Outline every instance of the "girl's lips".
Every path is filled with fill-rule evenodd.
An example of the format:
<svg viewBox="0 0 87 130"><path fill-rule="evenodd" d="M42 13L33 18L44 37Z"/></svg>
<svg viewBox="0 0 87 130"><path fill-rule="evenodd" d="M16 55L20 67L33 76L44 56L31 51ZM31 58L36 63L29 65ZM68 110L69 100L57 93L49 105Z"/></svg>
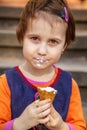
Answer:
<svg viewBox="0 0 87 130"><path fill-rule="evenodd" d="M37 63L42 63L40 64L45 63L49 61L47 59L39 58L35 58L35 59Z"/></svg>

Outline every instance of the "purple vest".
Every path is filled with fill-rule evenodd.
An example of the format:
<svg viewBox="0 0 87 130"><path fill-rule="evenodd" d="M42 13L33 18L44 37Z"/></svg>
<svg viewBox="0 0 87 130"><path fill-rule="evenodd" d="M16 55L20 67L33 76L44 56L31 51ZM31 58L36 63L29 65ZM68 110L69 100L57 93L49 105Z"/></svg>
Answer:
<svg viewBox="0 0 87 130"><path fill-rule="evenodd" d="M6 75L8 83L11 93L11 105L12 119L16 118L16 117L20 116L20 115L26 107L28 105L34 101L34 97L37 91L37 89L30 83L29 83L23 75L18 68L19 67L16 67L11 69L7 71L6 70ZM62 117L65 122L69 106L71 93L72 89L72 79L71 74L63 70L59 69L58 70L59 72L57 77L56 78L54 83L50 85L50 86L55 88L58 92L53 103L53 104L55 108Z"/></svg>

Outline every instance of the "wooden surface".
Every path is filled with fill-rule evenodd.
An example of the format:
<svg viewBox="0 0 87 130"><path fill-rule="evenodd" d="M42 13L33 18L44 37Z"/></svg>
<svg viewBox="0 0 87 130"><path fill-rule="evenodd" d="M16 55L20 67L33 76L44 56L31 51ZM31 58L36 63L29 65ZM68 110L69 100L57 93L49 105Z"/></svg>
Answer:
<svg viewBox="0 0 87 130"><path fill-rule="evenodd" d="M87 9L87 0L67 0L67 2L68 2L70 7L72 8L81 9Z"/></svg>
<svg viewBox="0 0 87 130"><path fill-rule="evenodd" d="M26 4L28 0L0 0L0 5L10 6L14 7L12 6L15 6L18 7L16 6L20 7L21 6L22 7L26 5L24 4Z"/></svg>
<svg viewBox="0 0 87 130"><path fill-rule="evenodd" d="M21 6L22 7L26 5L24 4L26 4L28 0L0 0L0 5L10 6L14 7L12 6L20 7ZM87 0L67 0L68 3L71 8L81 9L85 8L83 9L87 9Z"/></svg>

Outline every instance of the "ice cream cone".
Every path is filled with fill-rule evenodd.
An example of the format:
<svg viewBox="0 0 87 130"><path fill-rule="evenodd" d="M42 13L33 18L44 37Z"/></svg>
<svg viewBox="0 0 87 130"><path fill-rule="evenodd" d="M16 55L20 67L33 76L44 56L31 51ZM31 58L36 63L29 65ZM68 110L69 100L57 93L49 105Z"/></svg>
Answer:
<svg viewBox="0 0 87 130"><path fill-rule="evenodd" d="M57 93L57 90L53 89L55 88L50 87L42 88L38 87L38 91L40 98L40 100L51 99L52 103L53 102L55 97Z"/></svg>

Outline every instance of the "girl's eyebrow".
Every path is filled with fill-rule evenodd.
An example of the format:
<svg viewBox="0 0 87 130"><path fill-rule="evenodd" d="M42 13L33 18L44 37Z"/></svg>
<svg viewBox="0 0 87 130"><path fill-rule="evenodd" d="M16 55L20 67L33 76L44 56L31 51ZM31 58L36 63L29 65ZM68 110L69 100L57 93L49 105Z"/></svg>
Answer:
<svg viewBox="0 0 87 130"><path fill-rule="evenodd" d="M61 43L62 39L61 38L53 37L52 37L48 39L53 40L60 41Z"/></svg>
<svg viewBox="0 0 87 130"><path fill-rule="evenodd" d="M31 36L35 36L39 37L39 34L31 33L26 33L26 35Z"/></svg>

